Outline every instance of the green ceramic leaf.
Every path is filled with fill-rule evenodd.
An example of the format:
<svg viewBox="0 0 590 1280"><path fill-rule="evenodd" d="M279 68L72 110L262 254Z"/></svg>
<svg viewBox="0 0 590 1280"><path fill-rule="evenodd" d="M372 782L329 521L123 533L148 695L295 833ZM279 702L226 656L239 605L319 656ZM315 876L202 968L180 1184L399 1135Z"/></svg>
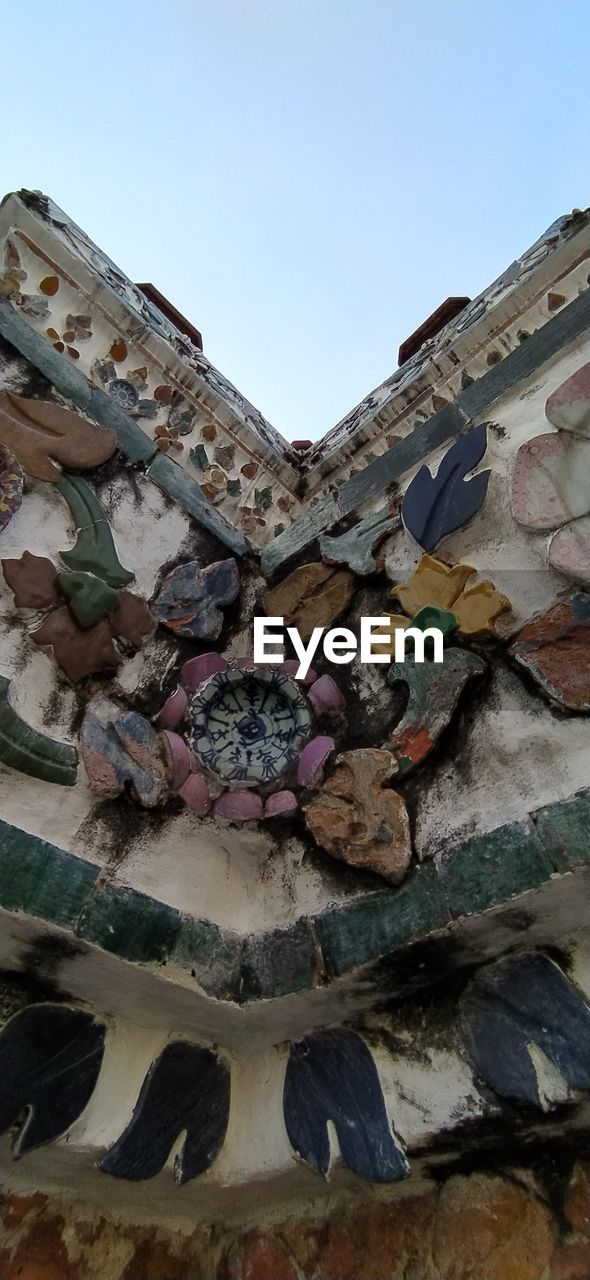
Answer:
<svg viewBox="0 0 590 1280"><path fill-rule="evenodd" d="M451 647L444 650L444 662L439 664L428 660L418 663L408 656L404 662L395 663L390 667L387 678L390 685L406 685L408 692L408 702L403 716L385 745L396 757L399 767L398 778L408 774L429 754L452 719L467 681L485 672L486 664L479 656L465 649Z"/></svg>
<svg viewBox="0 0 590 1280"><path fill-rule="evenodd" d="M0 675L0 761L7 765L33 777L61 785L75 785L77 776L78 752L74 747L57 741L27 725L10 705L8 696L10 682Z"/></svg>
<svg viewBox="0 0 590 1280"><path fill-rule="evenodd" d="M59 575L59 584L70 605L71 610L80 626L84 628L92 627L107 615L117 609L119 602L119 593L96 575L82 571L70 571Z"/></svg>
<svg viewBox="0 0 590 1280"><path fill-rule="evenodd" d="M56 485L69 506L78 534L74 549L60 553L62 559L71 569L92 573L114 588L122 588L134 580L134 574L124 569L119 560L115 547L111 530L105 513L98 500L86 481L80 477L62 473Z"/></svg>

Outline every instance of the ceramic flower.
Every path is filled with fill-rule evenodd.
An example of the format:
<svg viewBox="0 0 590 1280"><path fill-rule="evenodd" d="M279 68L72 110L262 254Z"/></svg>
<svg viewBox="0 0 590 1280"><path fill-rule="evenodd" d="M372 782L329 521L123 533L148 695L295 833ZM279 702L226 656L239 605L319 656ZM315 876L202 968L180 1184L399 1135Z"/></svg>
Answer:
<svg viewBox="0 0 590 1280"><path fill-rule="evenodd" d="M395 631L399 628L405 629L411 624L419 627L440 626L446 636L458 631L467 638L484 635L495 636L495 620L511 609L510 600L496 589L491 581L485 580L469 588L466 583L478 571L469 565L450 566L426 553L407 582L393 587L391 593L405 612L396 614L384 614L384 629L390 630L390 640L373 643L374 652L393 654L395 646Z"/></svg>
<svg viewBox="0 0 590 1280"><path fill-rule="evenodd" d="M325 765L336 748L332 737L316 729L340 724L344 716L344 699L332 678L309 671L304 680L296 680L297 661L270 666L255 664L251 658L238 659L231 664L215 651L190 659L181 669L179 685L166 701L155 722L162 732L168 756L170 786L198 816L205 816L212 808L216 817L237 823L289 814L299 807L293 788L309 788L321 779Z"/></svg>
<svg viewBox="0 0 590 1280"><path fill-rule="evenodd" d="M34 610L43 615L41 623L31 631L31 639L39 647L51 647L58 664L70 681L76 682L96 672L117 669L122 661L124 649L136 650L155 630L157 624L144 601L130 592L115 590L94 574L78 571L59 572L50 560L25 551L19 559L2 559L2 568L6 582L13 592L16 607Z"/></svg>
<svg viewBox="0 0 590 1280"><path fill-rule="evenodd" d="M577 582L590 584L590 487L588 481L590 473L590 363L586 363L559 386L548 399L545 406L546 418L557 430L536 436L521 446L516 455L512 484L512 508L514 517L523 527L532 531L553 533L548 548L548 560L552 567Z"/></svg>

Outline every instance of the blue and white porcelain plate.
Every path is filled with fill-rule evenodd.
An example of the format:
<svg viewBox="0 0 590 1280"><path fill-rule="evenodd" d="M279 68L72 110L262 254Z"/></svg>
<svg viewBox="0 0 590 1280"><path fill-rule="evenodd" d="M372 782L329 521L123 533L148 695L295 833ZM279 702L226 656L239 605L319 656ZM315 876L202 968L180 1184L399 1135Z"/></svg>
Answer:
<svg viewBox="0 0 590 1280"><path fill-rule="evenodd" d="M264 669L228 670L217 673L208 679L192 700L189 713L192 730L189 744L203 762L224 781L248 784L271 783L279 779L294 765L311 729L311 716L309 706L294 681L281 672Z"/></svg>

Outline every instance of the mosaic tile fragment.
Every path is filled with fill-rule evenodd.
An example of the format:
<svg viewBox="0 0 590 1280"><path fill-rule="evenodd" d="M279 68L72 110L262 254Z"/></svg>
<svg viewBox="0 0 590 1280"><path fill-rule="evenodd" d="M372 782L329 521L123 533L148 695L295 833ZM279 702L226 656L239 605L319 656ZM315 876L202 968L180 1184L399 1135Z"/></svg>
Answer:
<svg viewBox="0 0 590 1280"><path fill-rule="evenodd" d="M408 815L402 798L385 784L398 772L397 762L389 751L365 748L346 752L338 756L320 791L305 808L306 823L318 845L333 856L353 866L373 871L393 884L399 884L404 877L411 861L412 850Z"/></svg>
<svg viewBox="0 0 590 1280"><path fill-rule="evenodd" d="M548 398L545 407L546 418L557 428L585 438L590 437L590 363L586 363L560 385Z"/></svg>
<svg viewBox="0 0 590 1280"><path fill-rule="evenodd" d="M587 514L590 507L588 476L590 472L590 442L555 432L537 436L521 445L516 454L512 480L512 509L514 517L524 528L537 531L556 529L570 520Z"/></svg>
<svg viewBox="0 0 590 1280"><path fill-rule="evenodd" d="M408 773L428 755L451 720L467 682L485 671L486 664L481 658L467 650L452 647L445 649L443 663L426 662L416 663L411 657L402 663L394 663L387 674L390 685L405 684L410 694L404 715L385 744L398 761L400 778Z"/></svg>
<svg viewBox="0 0 590 1280"><path fill-rule="evenodd" d="M285 1125L290 1143L297 1154L324 1177L328 1175L331 1154L328 1122L334 1125L343 1161L358 1177L375 1182L393 1182L409 1175L409 1166L402 1149L391 1131L378 1075L370 1050L362 1039L352 1031L337 1029L316 1032L292 1046L286 1071L283 1099Z"/></svg>
<svg viewBox="0 0 590 1280"><path fill-rule="evenodd" d="M427 552L432 552L444 537L462 527L478 513L484 503L491 471L484 471L466 480L467 475L482 459L486 450L487 440L487 424L480 424L463 435L446 451L434 478L426 465L422 466L406 490L402 506L402 515L404 526Z"/></svg>
<svg viewBox="0 0 590 1280"><path fill-rule="evenodd" d="M156 733L148 721L136 712L125 712L100 694L89 703L82 724L80 736L81 753L91 789L104 798L115 798L129 786L139 803L146 807L153 807L163 800L167 793L167 777L165 756Z"/></svg>
<svg viewBox="0 0 590 1280"><path fill-rule="evenodd" d="M175 1143L183 1135L180 1148L174 1159L174 1178L177 1184L184 1184L210 1167L223 1144L229 1118L230 1084L229 1070L224 1061L209 1049L179 1040L166 1046L152 1064L143 1084L128 1126L99 1164L102 1171L116 1177L137 1181L153 1177L163 1168Z"/></svg>
<svg viewBox="0 0 590 1280"><path fill-rule="evenodd" d="M151 606L154 615L162 625L176 634L195 639L218 639L223 625L223 609L236 600L239 593L239 574L235 559L229 558L203 567L199 561L195 560L180 566L171 572L165 579Z"/></svg>
<svg viewBox="0 0 590 1280"><path fill-rule="evenodd" d="M0 675L0 761L6 765L26 774L55 784L73 786L77 780L78 752L74 746L57 741L28 725L12 707L9 696L10 681Z"/></svg>
<svg viewBox="0 0 590 1280"><path fill-rule="evenodd" d="M328 627L343 613L350 603L355 589L355 576L347 569L334 568L321 562L300 566L278 585L265 593L262 604L266 616L282 616L286 626L295 625L303 639L308 640L315 626Z"/></svg>
<svg viewBox="0 0 590 1280"><path fill-rule="evenodd" d="M114 453L117 444L115 431L97 426L73 411L53 402L27 399L4 391L0 395L0 440L17 458L25 473L37 479L55 482L59 479L61 466L85 469L99 466Z"/></svg>
<svg viewBox="0 0 590 1280"><path fill-rule="evenodd" d="M590 515L571 522L554 534L550 542L548 553L548 559L550 566L572 580L590 585Z"/></svg>
<svg viewBox="0 0 590 1280"><path fill-rule="evenodd" d="M60 603L58 573L52 562L47 558L34 555L26 550L19 559L2 559L2 568L5 579L13 593L15 606L20 608L47 609Z"/></svg>
<svg viewBox="0 0 590 1280"><path fill-rule="evenodd" d="M24 479L23 470L13 453L4 445L0 443L0 532L8 525L13 516L20 508L22 501Z"/></svg>
<svg viewBox="0 0 590 1280"><path fill-rule="evenodd" d="M590 1090L590 1011L574 985L554 962L542 954L533 952L505 958L496 963L479 969L469 984L459 1004L460 1021L471 1058L482 1077L501 1096L547 1109L550 1104L544 1086L545 1068L539 1057L538 1050L571 1089Z"/></svg>
<svg viewBox="0 0 590 1280"><path fill-rule="evenodd" d="M590 713L590 594L579 593L554 605L542 615L526 624L510 645L508 652L519 666L525 669L549 701L567 710Z"/></svg>
<svg viewBox="0 0 590 1280"><path fill-rule="evenodd" d="M104 1054L105 1025L89 1012L59 1004L45 1003L24 1008L10 1019L0 1031L0 1077L3 1083L0 1098L0 1133L15 1132L11 1149L15 1158L55 1140L67 1131L88 1104L97 1082Z"/></svg>
<svg viewBox="0 0 590 1280"><path fill-rule="evenodd" d="M89 628L102 620L107 614L116 610L119 600L118 592L93 574L82 571L70 571L59 575L60 589L68 600L70 608L78 624L83 628Z"/></svg>

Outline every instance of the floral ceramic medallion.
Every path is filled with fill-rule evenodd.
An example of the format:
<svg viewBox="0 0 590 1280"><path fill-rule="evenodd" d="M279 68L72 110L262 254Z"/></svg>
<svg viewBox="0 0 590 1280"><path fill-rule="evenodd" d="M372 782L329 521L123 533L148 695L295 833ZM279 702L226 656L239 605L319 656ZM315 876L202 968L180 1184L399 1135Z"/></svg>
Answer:
<svg viewBox="0 0 590 1280"><path fill-rule="evenodd" d="M167 763L168 785L200 819L212 812L215 818L236 824L280 817L294 812L300 806L296 792L317 786L336 747L334 738L321 729L339 730L345 725L345 703L341 692L330 676L319 676L311 668L303 679L297 680L298 661L289 660L278 666L258 665L250 658L235 659L232 666L214 650L189 660L181 668L179 685L166 701L154 721Z"/></svg>
<svg viewBox="0 0 590 1280"><path fill-rule="evenodd" d="M590 492L588 481L590 462L590 362L579 369L550 395L545 406L546 418L558 430L538 435L522 444L516 454L512 483L512 508L514 517L521 526L533 532L552 532L547 553L549 565L567 577L586 585L590 584Z"/></svg>
<svg viewBox="0 0 590 1280"><path fill-rule="evenodd" d="M311 715L307 701L287 674L267 669L256 670L223 670L212 676L191 701L188 714L191 726L190 745L202 762L225 783L239 782L250 786L276 782L294 765L311 730Z"/></svg>

